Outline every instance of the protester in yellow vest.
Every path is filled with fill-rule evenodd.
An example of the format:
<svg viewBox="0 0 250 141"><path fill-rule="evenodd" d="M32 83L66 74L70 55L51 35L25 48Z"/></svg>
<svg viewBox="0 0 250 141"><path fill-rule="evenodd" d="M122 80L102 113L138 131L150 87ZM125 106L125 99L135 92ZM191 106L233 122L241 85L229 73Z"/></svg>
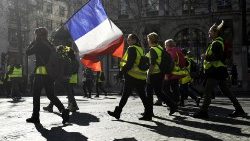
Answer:
<svg viewBox="0 0 250 141"><path fill-rule="evenodd" d="M182 49L183 54L185 55L186 63L187 66L184 68L183 69L187 72L185 76L179 80L180 86L180 91L181 97L180 102L180 106L184 107L185 106L184 102L188 97L189 96L193 99L195 100L196 104L197 108L198 107L200 102L200 98L196 96L198 95L194 93L194 92L190 87L192 83L193 80L190 73L191 73L191 61L193 61L192 59L187 56L187 51L184 49Z"/></svg>
<svg viewBox="0 0 250 141"><path fill-rule="evenodd" d="M208 113L208 109L211 102L211 96L213 91L216 87L218 85L222 92L225 96L229 97L229 98L233 104L235 111L231 114L229 114L229 116L234 117L242 116L246 116L246 114L244 111L236 98L229 89L226 82L226 78L228 77L227 67L224 63L224 44L222 36L222 28L224 24L223 20L219 25L215 24L210 28L208 33L210 38L212 39L212 42L208 47L205 54L205 58L203 66L207 80L206 81L204 93L204 100L202 106L199 111L194 114L193 117L198 118L207 118L209 117Z"/></svg>
<svg viewBox="0 0 250 141"><path fill-rule="evenodd" d="M104 91L105 96L107 96L107 92L104 87L103 84L105 80L104 72L103 71L99 71L98 73L97 71L96 80L96 97L99 97L100 93L99 91L100 89L103 93Z"/></svg>
<svg viewBox="0 0 250 141"><path fill-rule="evenodd" d="M35 38L35 39L29 46L26 51L27 56L31 55L35 55L36 59L36 66L34 71L35 73L34 83L33 96L33 112L31 117L27 119L26 118L26 122L33 123L40 123L40 117L39 113L40 109L40 98L42 89L45 88L46 94L49 99L58 109L62 114L62 119L63 119L62 123L64 124L69 121L69 110L64 107L62 103L54 94L54 82L52 78L47 74L46 65L48 62L52 51L52 47L53 47L48 39L48 32L46 28L44 27L40 27L34 30Z"/></svg>
<svg viewBox="0 0 250 141"><path fill-rule="evenodd" d="M75 112L79 109L76 102L74 95L75 95L74 91L74 87L77 85L78 81L78 73L79 63L76 58L75 54L72 48L67 46L65 46L61 45L57 47L60 48L62 54L61 54L64 58L64 60L70 61L68 62L71 64L64 66L69 68L65 68L65 79L62 80L63 86L65 89L66 94L67 92L68 98L68 105L67 110L68 108L70 112ZM47 106L42 108L46 111L53 112L53 104L51 101L50 104ZM68 75L69 73L69 77Z"/></svg>
<svg viewBox="0 0 250 141"><path fill-rule="evenodd" d="M134 34L129 34L127 38L127 42L129 46L124 55L120 63L121 72L120 73L120 78L121 78L123 74L125 79L124 89L119 105L120 106L116 106L114 111L108 111L109 115L116 118L117 119L119 119L123 108L127 102L128 99L131 94L133 89L136 89L143 103L145 109L144 116L139 120L151 120L152 118L149 112L148 111L148 103L146 97L145 89L146 79L146 71L140 70L138 66L141 58L144 53L143 49L140 45L140 42L138 37Z"/></svg>
<svg viewBox="0 0 250 141"><path fill-rule="evenodd" d="M160 71L159 64L160 64L162 60L162 56L164 48L161 46L159 44L158 34L157 34L153 32L153 33L148 34L147 37L148 44L150 48L149 55L150 65L149 69L147 73L147 95L149 99L150 105L150 111L152 114L150 115L153 115L153 92L164 102L170 107L170 111L169 115L170 115L174 114L177 110L177 105L172 99L170 96L163 93L162 88L164 76L163 72Z"/></svg>
<svg viewBox="0 0 250 141"><path fill-rule="evenodd" d="M17 64L16 61L14 65L10 67L10 71L9 75L8 75L11 81L11 95L13 100L15 101L21 99L21 93L22 77L22 66L19 64Z"/></svg>

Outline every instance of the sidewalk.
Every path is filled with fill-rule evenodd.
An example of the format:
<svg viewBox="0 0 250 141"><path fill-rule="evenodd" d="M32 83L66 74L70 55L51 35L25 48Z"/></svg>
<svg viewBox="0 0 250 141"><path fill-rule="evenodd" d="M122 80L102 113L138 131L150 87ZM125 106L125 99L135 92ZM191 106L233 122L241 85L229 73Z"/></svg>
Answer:
<svg viewBox="0 0 250 141"><path fill-rule="evenodd" d="M174 116L168 116L169 112L165 106L154 106L154 112L155 116L152 121L140 121L138 119L143 111L143 107L141 101L138 97L131 97L124 109L121 116L121 120L116 120L107 114L107 110L113 110L120 100L120 97L115 95L105 97L101 95L101 98L96 98L88 99L81 96L76 97L80 111L71 115L70 124L63 126L61 122L62 120L58 115L58 110L54 108L55 113L50 113L46 112L41 109L40 118L42 126L36 126L30 123L26 123L25 119L31 116L32 112L32 97L24 97L20 102L16 103L12 102L10 99L2 98L0 100L0 126L0 141L83 141L166 141L170 140L177 141L187 140L218 141L222 140L241 141L249 141L250 135L250 120L245 118L228 118L227 114L231 112L233 108L228 99L224 98L217 98L214 100L210 110L211 118L207 121L199 119L195 119L191 117L192 113L197 110L197 109L191 99L185 108L181 108L179 113L174 114ZM239 98L240 102L243 106L246 112L250 113L250 98ZM41 108L49 103L47 98L43 97L41 99ZM65 106L67 105L67 100L65 96L61 96L60 98Z"/></svg>

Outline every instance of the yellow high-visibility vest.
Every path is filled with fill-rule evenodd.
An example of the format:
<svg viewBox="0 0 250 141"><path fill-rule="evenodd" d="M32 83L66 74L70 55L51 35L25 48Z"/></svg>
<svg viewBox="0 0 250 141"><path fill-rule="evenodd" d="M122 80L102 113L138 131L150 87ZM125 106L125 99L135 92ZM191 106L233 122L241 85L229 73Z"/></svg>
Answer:
<svg viewBox="0 0 250 141"><path fill-rule="evenodd" d="M15 67L13 68L13 72L10 74L9 75L10 78L22 77L22 67L19 68Z"/></svg>
<svg viewBox="0 0 250 141"><path fill-rule="evenodd" d="M153 70L152 69L152 74L160 73L160 69L159 66L161 62L162 58L161 60L162 56L162 52L163 48L159 45L155 46L157 47L151 47L156 53L158 57L157 56L156 63ZM149 52L149 57L151 60L151 55ZM159 49L160 48L162 49Z"/></svg>
<svg viewBox="0 0 250 141"><path fill-rule="evenodd" d="M72 84L77 84L77 79L78 79L77 75L78 77L77 73L73 74L72 74L69 80L69 83Z"/></svg>
<svg viewBox="0 0 250 141"><path fill-rule="evenodd" d="M142 48L138 46L134 45L132 46L130 46L125 53L120 63L120 68L124 67L127 62L128 56L128 49L134 47L132 48L136 48L136 58L132 68L128 71L128 75L129 75L137 79L144 80L146 80L146 71L141 70L138 68L139 62L140 64L141 55L145 53L144 52Z"/></svg>
<svg viewBox="0 0 250 141"><path fill-rule="evenodd" d="M190 75L191 65L191 63L189 59L187 59L189 63L189 65L185 68L183 70L186 76L182 78L179 80L180 84L185 84L193 81L192 80L192 79Z"/></svg>
<svg viewBox="0 0 250 141"><path fill-rule="evenodd" d="M226 66L223 62L219 60L220 61L212 61L210 62L206 60L204 60L203 67L205 70L206 70L212 67L212 66L216 68L220 67L224 67ZM223 39L221 37L217 37L208 47L206 51L205 55L210 56L213 54L212 49L213 44L217 42L221 44L223 50L224 52L224 46Z"/></svg>
<svg viewBox="0 0 250 141"><path fill-rule="evenodd" d="M47 71L45 66L38 66L35 71L35 74L43 75L47 75Z"/></svg>

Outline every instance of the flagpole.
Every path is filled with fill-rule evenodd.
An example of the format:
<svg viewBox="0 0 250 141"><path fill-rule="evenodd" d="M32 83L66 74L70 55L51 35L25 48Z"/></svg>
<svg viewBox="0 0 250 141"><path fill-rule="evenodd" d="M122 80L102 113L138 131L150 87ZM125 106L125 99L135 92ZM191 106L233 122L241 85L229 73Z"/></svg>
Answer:
<svg viewBox="0 0 250 141"><path fill-rule="evenodd" d="M87 2L83 5L76 11L75 12L75 13L68 18L67 21L66 21L60 26L64 26L73 16L77 13L87 4L92 0L88 0L88 2Z"/></svg>

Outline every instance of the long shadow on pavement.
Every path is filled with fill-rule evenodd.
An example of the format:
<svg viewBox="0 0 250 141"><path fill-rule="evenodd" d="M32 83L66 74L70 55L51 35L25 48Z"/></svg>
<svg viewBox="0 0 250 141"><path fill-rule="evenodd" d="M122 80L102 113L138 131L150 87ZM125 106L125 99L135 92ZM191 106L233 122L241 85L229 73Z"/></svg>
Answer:
<svg viewBox="0 0 250 141"><path fill-rule="evenodd" d="M208 130L217 131L215 132L225 133L233 135L241 136L250 137L250 134L247 134L241 133L241 128L234 127L225 125L211 123L207 123L195 121L190 121L186 120L182 117L180 116L176 116L174 120L172 120L156 116L154 117L156 118L167 121L176 123L177 124L181 125L188 126L192 127L197 128Z"/></svg>
<svg viewBox="0 0 250 141"><path fill-rule="evenodd" d="M87 126L91 123L89 122L98 122L100 121L99 118L96 117L96 116L86 113L73 112L71 116L70 117L70 123L74 123L81 126Z"/></svg>
<svg viewBox="0 0 250 141"><path fill-rule="evenodd" d="M87 141L88 138L81 134L82 133L74 132L68 132L61 128L64 127L64 126L53 127L49 130L45 128L40 124L35 124L35 128L36 128L38 132L40 132L43 137L47 139L47 141Z"/></svg>
<svg viewBox="0 0 250 141"><path fill-rule="evenodd" d="M246 125L250 126L250 121L242 120L235 118L226 117L230 112L231 114L233 110L228 109L221 107L214 106L210 106L210 108L209 112L210 118L206 120L208 120L209 121L223 123L227 124L240 125ZM190 107L183 107L179 109L179 113L182 115L190 116L189 113L193 113L198 110L198 109ZM248 115L247 117L244 118L246 119L250 119Z"/></svg>
<svg viewBox="0 0 250 141"><path fill-rule="evenodd" d="M215 138L210 135L198 132L187 130L179 127L173 126L168 126L164 124L157 121L152 121L155 122L157 126L148 125L139 123L132 122L128 121L124 121L120 120L122 122L124 122L141 126L148 128L153 132L169 137L174 137L187 139L194 140L211 141L222 141L222 140Z"/></svg>
<svg viewBox="0 0 250 141"><path fill-rule="evenodd" d="M123 138L121 139L115 139L112 141L138 141L134 138Z"/></svg>
<svg viewBox="0 0 250 141"><path fill-rule="evenodd" d="M96 117L96 116L86 113L73 112L71 116L70 114L70 117L69 124L73 124L72 123L76 124L80 126L87 126L91 123L89 122L98 122L100 121L99 118ZM61 114L54 112L53 113L59 116L61 116Z"/></svg>

